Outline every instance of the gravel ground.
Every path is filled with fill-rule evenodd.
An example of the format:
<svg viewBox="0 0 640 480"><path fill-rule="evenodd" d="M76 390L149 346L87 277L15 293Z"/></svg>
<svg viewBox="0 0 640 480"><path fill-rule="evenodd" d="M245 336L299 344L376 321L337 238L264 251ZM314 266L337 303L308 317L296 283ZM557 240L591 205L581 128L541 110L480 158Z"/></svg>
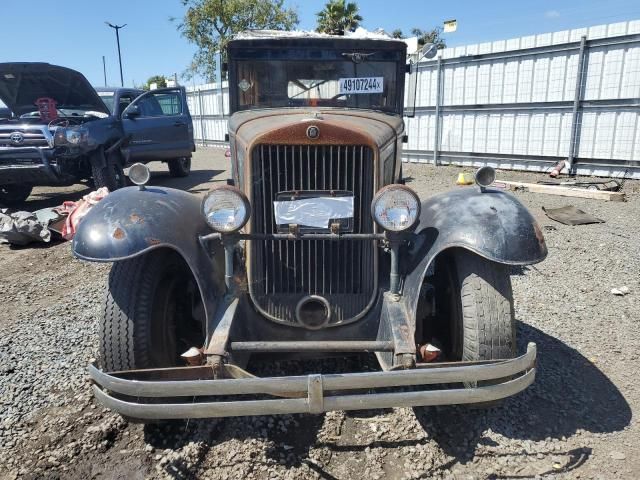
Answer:
<svg viewBox="0 0 640 480"><path fill-rule="evenodd" d="M218 479L259 478L389 479L420 478L492 479L503 478L638 478L640 474L638 413L640 397L634 366L638 366L640 270L637 235L640 212L640 183L628 181L624 187L629 202L615 203L516 192L544 228L550 255L542 264L512 271L520 350L531 340L539 347L539 373L534 386L495 409L478 411L455 407L430 408L418 413L408 409L315 415L292 415L181 422L161 426L130 424L94 403L86 381L85 366L96 350L96 325L108 266L73 260L67 243L16 250L0 244L0 405L0 478L203 478ZM151 182L204 192L212 183L225 180L226 161L219 149L199 151L194 162L195 172L187 179L169 179L165 173L156 173ZM405 165L405 174L422 196L452 188L460 168ZM572 204L607 221L603 224L569 227L546 219L540 207L556 207ZM37 189L25 208L33 209L83 195L82 186L62 190ZM342 359L324 368L370 368L370 359ZM542 178L534 173L499 172L499 178L531 181ZM290 374L310 366L288 364L272 367ZM627 296L613 296L610 290L623 285L631 289Z"/></svg>

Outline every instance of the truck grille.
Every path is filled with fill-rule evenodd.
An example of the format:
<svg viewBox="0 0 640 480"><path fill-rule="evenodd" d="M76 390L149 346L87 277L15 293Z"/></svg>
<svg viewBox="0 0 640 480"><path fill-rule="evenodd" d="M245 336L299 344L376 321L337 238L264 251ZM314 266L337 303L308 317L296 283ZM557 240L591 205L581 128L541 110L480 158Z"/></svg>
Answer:
<svg viewBox="0 0 640 480"><path fill-rule="evenodd" d="M29 127L19 126L21 127L8 127L0 128L0 147L13 147L17 148L26 147L49 147L43 128L39 126ZM12 134L17 133L21 134L22 139L19 143L12 140Z"/></svg>
<svg viewBox="0 0 640 480"><path fill-rule="evenodd" d="M320 295L327 299L331 307L330 324L345 323L356 319L365 312L375 294L377 273L377 261L374 241L343 240L338 241L326 240L251 240L249 282L251 296L258 308L272 320L296 325L295 308L300 299L308 295ZM251 172L252 178L252 233L276 233L273 202L279 192L297 190L346 190L354 193L353 233L373 233L373 222L370 215L370 206L374 191L374 166L372 149L364 146L259 145L253 149Z"/></svg>

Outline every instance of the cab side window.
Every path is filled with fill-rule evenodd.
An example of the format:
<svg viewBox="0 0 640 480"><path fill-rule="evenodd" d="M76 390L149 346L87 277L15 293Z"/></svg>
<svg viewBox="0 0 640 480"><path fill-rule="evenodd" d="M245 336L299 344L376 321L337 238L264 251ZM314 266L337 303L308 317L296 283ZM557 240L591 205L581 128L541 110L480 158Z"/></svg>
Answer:
<svg viewBox="0 0 640 480"><path fill-rule="evenodd" d="M131 104L135 97L131 94L124 94L120 96L119 101L119 112L123 112L128 106L130 104Z"/></svg>
<svg viewBox="0 0 640 480"><path fill-rule="evenodd" d="M141 112L141 115L145 117L154 117L180 115L183 111L182 100L180 92L163 92L159 93L151 93L140 99L137 104Z"/></svg>

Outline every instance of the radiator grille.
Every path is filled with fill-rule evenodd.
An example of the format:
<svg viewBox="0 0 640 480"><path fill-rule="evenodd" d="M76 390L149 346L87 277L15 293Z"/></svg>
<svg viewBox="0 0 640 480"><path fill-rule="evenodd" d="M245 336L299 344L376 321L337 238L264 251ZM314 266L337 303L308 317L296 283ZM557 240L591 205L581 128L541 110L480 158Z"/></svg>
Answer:
<svg viewBox="0 0 640 480"><path fill-rule="evenodd" d="M274 320L295 324L295 306L306 295L320 295L327 298L331 306L330 324L347 322L365 311L375 292L375 247L373 241L343 240L339 241L325 240L251 240L250 244L251 252L251 266L249 274L250 290L254 303ZM255 233L276 233L273 202L279 192L295 190L346 190L354 193L354 209L353 232L358 233L373 233L373 222L369 212L374 190L374 167L372 150L365 146L260 145L253 149L251 172L253 208L251 228Z"/></svg>
<svg viewBox="0 0 640 480"><path fill-rule="evenodd" d="M8 127L0 128L0 147L47 147L48 143L43 131L43 127ZM19 144L12 141L11 136L15 133L20 133L22 136L22 140Z"/></svg>

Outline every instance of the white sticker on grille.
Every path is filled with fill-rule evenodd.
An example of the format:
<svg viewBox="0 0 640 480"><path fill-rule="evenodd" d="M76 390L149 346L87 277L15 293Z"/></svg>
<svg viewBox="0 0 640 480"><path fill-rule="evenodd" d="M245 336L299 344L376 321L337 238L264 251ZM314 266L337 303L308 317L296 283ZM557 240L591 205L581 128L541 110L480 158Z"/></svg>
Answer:
<svg viewBox="0 0 640 480"><path fill-rule="evenodd" d="M276 224L281 225L295 224L305 226L317 228L329 228L329 221L332 219L353 218L354 214L354 196L342 196L340 197L316 197L297 200L285 201L274 201L274 211Z"/></svg>
<svg viewBox="0 0 640 480"><path fill-rule="evenodd" d="M383 93L383 83L384 77L364 77L360 78L339 78L339 94L358 94L379 93Z"/></svg>

